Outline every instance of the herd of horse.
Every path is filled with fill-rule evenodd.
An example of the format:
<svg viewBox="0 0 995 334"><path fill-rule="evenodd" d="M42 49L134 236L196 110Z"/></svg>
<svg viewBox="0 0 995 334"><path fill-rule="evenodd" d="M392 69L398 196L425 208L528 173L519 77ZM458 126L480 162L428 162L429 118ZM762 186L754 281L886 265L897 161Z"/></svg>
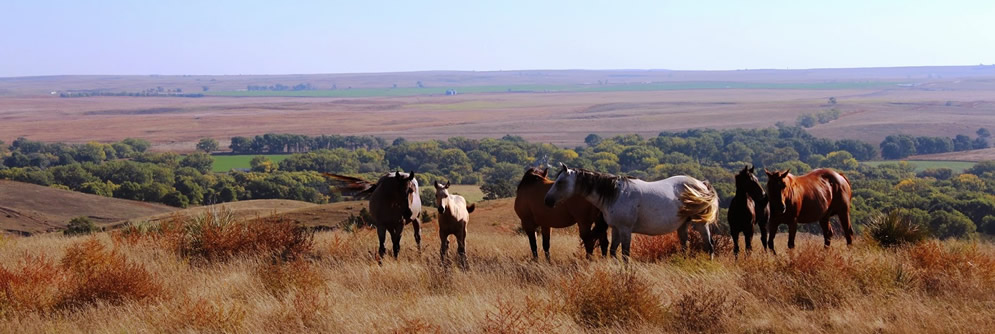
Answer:
<svg viewBox="0 0 995 334"><path fill-rule="evenodd" d="M529 240L533 259L538 259L537 232L541 232L545 257L549 259L551 229L578 225L579 235L589 258L599 244L602 255L615 257L620 245L624 260L629 257L632 234L661 235L677 231L683 249L687 248L689 227L702 235L703 247L713 258L712 228L718 221L719 195L709 183L682 174L653 182L571 167L561 164L558 173L550 180L547 169L527 168L517 188L514 209ZM789 171L765 171L768 180L765 188L761 185L752 167L745 166L735 176L736 192L730 203L727 216L736 257L740 251L738 235L743 234L747 253L751 251L753 231L758 228L763 249L774 252L774 239L780 224L788 225L788 249L793 248L798 224L819 222L828 248L833 234L829 221L832 216L838 217L848 245L852 244L853 231L849 215L852 190L849 180L842 174L831 169L815 169L801 176L792 175ZM388 231L391 237L394 257L398 257L402 229L409 223L413 226L416 245L421 250L420 221L422 205L415 172L391 172L384 175L375 183L338 175L325 174L348 183L347 187L369 196L369 207L379 238L378 260L386 254L385 239ZM435 206L438 210L438 228L441 242L440 259L445 264L450 234L456 237L460 266L466 267L466 236L470 215L476 207L461 196L449 193L449 182L444 185L435 182ZM611 231L610 248L608 238L609 227Z"/></svg>

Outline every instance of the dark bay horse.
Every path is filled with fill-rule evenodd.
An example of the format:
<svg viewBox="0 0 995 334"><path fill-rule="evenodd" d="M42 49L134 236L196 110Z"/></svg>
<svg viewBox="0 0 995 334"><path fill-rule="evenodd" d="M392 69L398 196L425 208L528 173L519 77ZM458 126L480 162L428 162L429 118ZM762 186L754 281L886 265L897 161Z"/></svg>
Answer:
<svg viewBox="0 0 995 334"><path fill-rule="evenodd" d="M554 182L547 179L548 168L543 170L533 167L527 169L517 188L515 204L515 211L521 221L522 228L529 238L533 259L538 259L536 229L540 227L543 238L543 248L547 262L549 258L550 238L550 228L565 228L578 224L580 237L584 244L588 257L593 253L595 240L600 240L600 247L603 256L607 255L608 246L607 231L607 225L598 209L581 196L573 196L554 208L547 207L544 203L544 198Z"/></svg>
<svg viewBox="0 0 995 334"><path fill-rule="evenodd" d="M370 196L369 205L370 212L377 230L379 240L378 259L383 257L386 251L385 244L386 233L390 233L392 241L393 255L396 259L399 253L401 235L405 224L411 223L414 231L414 238L419 250L420 248L420 223L421 203L419 193L418 184L413 171L409 173L399 172L391 172L384 175L374 184L357 178L333 174L323 173L328 177L347 184L339 189L358 191L355 196Z"/></svg>
<svg viewBox="0 0 995 334"><path fill-rule="evenodd" d="M819 222L823 231L826 247L828 247L833 234L830 224L830 217L837 215L840 222L848 245L852 244L852 237L854 233L851 225L849 213L852 196L851 184L845 176L831 169L822 168L814 170L802 176L793 176L789 170L782 172L773 172L765 171L768 177L767 187L771 216L767 228L769 233L768 246L773 252L774 240L779 224L787 224L789 228L788 249L794 248L794 242L797 224Z"/></svg>
<svg viewBox="0 0 995 334"><path fill-rule="evenodd" d="M754 224L759 228L761 244L767 250L767 228L769 213L767 195L755 175L753 167L745 166L735 177L736 192L729 205L727 217L734 246L734 254L737 258L740 251L738 235L742 232L744 236L745 247L748 254L752 249L752 237L754 233Z"/></svg>

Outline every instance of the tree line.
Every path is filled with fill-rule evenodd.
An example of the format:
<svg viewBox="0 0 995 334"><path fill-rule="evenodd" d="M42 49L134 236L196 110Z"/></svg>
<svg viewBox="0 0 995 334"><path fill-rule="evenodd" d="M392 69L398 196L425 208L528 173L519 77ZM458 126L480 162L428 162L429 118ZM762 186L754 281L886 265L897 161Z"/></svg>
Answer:
<svg viewBox="0 0 995 334"><path fill-rule="evenodd" d="M952 138L947 137L913 136L901 134L888 136L884 140L880 145L881 156L886 159L901 159L913 155L943 153L950 152L989 148L988 138L992 135L986 128L981 128L976 131L977 137L972 140L969 136L960 134Z"/></svg>
<svg viewBox="0 0 995 334"><path fill-rule="evenodd" d="M911 165L901 162L871 166L858 162L876 159L880 153L875 146L858 140L833 140L814 137L801 128L784 126L761 129L698 129L661 133L648 139L635 134L604 137L594 134L585 137L585 144L574 147L560 147L546 143L529 142L517 136L477 139L454 137L444 140L410 141L399 138L388 144L383 138L364 136L309 136L277 134L232 138L231 148L244 148L238 153L295 153L278 164L261 155L251 159L251 171L211 172L212 156L202 152L181 156L174 153L149 153L147 140L129 139L114 143L61 144L36 142L20 138L4 149L0 177L113 197L165 203L177 206L209 204L248 199L281 198L323 203L340 199L320 172L356 175L373 181L388 170L415 170L422 185L437 181L480 185L488 198L512 197L526 166L566 164L572 166L654 180L682 173L713 182L725 208L734 193L734 173L746 165L779 170L790 169L796 175L821 166L838 169L854 182L853 217L857 223L877 213L897 210L941 237L966 236L979 232L995 234L995 163L985 162L959 174L949 169L930 169L917 174Z"/></svg>

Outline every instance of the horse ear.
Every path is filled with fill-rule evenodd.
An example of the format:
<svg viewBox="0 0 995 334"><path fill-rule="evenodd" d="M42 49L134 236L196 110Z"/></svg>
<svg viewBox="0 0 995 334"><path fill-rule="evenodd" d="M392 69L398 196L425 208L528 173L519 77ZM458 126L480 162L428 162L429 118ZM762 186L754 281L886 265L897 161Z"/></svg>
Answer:
<svg viewBox="0 0 995 334"><path fill-rule="evenodd" d="M748 170L749 173L753 174L755 170L755 167L753 166L751 166Z"/></svg>
<svg viewBox="0 0 995 334"><path fill-rule="evenodd" d="M415 177L415 172L413 171L409 171L409 178L408 176L407 181L410 181L414 179Z"/></svg>
<svg viewBox="0 0 995 334"><path fill-rule="evenodd" d="M567 164L566 166L565 164L561 162L560 164L561 168L561 170L565 171L568 170Z"/></svg>
<svg viewBox="0 0 995 334"><path fill-rule="evenodd" d="M780 176L782 178L786 177L790 172L790 169L786 169Z"/></svg>
<svg viewBox="0 0 995 334"><path fill-rule="evenodd" d="M768 168L764 168L764 170L765 174L769 177L774 176L777 174L775 173L771 173L771 172L766 169Z"/></svg>
<svg viewBox="0 0 995 334"><path fill-rule="evenodd" d="M548 173L549 167L547 167L543 169L542 175L543 177L547 177Z"/></svg>
<svg viewBox="0 0 995 334"><path fill-rule="evenodd" d="M444 188L448 189L450 186L450 182L448 179L446 184L445 184Z"/></svg>
<svg viewBox="0 0 995 334"><path fill-rule="evenodd" d="M439 183L437 181L433 181L433 185L437 188L439 187Z"/></svg>

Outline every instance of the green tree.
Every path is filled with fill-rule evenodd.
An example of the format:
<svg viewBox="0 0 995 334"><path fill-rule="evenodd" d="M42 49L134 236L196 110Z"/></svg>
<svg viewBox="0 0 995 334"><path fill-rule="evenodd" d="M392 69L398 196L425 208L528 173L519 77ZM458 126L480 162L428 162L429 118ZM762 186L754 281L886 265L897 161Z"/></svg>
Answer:
<svg viewBox="0 0 995 334"><path fill-rule="evenodd" d="M218 150L219 146L218 141L212 138L203 138L196 144L196 149L200 151L204 151L205 153L209 153Z"/></svg>
<svg viewBox="0 0 995 334"><path fill-rule="evenodd" d="M99 229L88 217L84 216L79 216L71 219L64 231L64 235L68 236L83 235L91 234L91 233L99 231Z"/></svg>
<svg viewBox="0 0 995 334"><path fill-rule="evenodd" d="M179 165L182 167L190 167L195 169L203 173L210 173L213 167L214 159L211 155L201 152L197 152L188 155L181 160Z"/></svg>
<svg viewBox="0 0 995 334"><path fill-rule="evenodd" d="M253 157L250 162L251 171L256 172L260 172L267 173L272 172L276 169L276 165L267 157L262 155L258 155Z"/></svg>
<svg viewBox="0 0 995 334"><path fill-rule="evenodd" d="M952 212L940 210L931 213L929 223L930 229L933 235L940 238L957 238L968 237L976 231L976 226L968 217L958 211Z"/></svg>

